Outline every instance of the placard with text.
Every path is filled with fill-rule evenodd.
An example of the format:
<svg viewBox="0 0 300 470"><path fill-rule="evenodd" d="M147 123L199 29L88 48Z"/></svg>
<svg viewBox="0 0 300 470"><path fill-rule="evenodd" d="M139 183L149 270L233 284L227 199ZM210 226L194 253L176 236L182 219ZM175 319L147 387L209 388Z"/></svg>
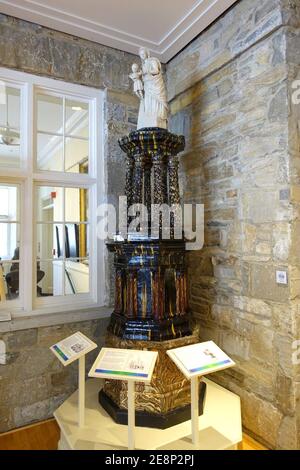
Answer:
<svg viewBox="0 0 300 470"><path fill-rule="evenodd" d="M89 377L108 378L119 380L131 380L149 383L151 380L158 353L157 352L140 350L132 350L113 348L102 348L102 349L91 369L89 373Z"/></svg>
<svg viewBox="0 0 300 470"><path fill-rule="evenodd" d="M212 341L199 343L178 348L167 351L168 355L188 379L199 375L204 375L231 367L235 365L234 361L228 356Z"/></svg>
<svg viewBox="0 0 300 470"><path fill-rule="evenodd" d="M97 348L97 344L92 341L81 332L77 332L50 347L50 349L62 363L65 367L66 366L78 359L84 355Z"/></svg>

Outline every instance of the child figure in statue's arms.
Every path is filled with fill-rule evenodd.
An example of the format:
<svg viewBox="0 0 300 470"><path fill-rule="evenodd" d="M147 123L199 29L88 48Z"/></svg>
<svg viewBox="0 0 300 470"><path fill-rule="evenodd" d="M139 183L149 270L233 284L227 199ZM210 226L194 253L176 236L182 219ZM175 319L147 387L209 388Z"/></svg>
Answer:
<svg viewBox="0 0 300 470"><path fill-rule="evenodd" d="M133 64L132 67L132 73L129 75L132 80L133 80L134 84L134 92L142 101L144 98L144 89L143 82L141 78L142 77L142 73L139 69L139 68L138 64Z"/></svg>

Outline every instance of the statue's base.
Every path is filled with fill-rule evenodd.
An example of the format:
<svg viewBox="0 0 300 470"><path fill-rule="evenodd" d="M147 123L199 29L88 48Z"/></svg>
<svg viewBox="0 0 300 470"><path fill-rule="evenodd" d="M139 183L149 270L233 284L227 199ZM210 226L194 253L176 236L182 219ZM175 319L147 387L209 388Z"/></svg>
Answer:
<svg viewBox="0 0 300 470"><path fill-rule="evenodd" d="M175 409L165 413L151 413L143 411L137 411L135 414L135 426L144 427L160 429L166 429L172 426L182 423L191 419L191 404ZM99 393L99 403L117 424L126 425L128 424L128 414L127 409L118 407L110 397L102 389ZM201 381L199 388L199 417L204 413L204 411L206 392L206 384Z"/></svg>
<svg viewBox="0 0 300 470"><path fill-rule="evenodd" d="M198 343L198 330L191 335L181 338L158 342L150 341L136 341L121 339L111 334L107 334L106 347L114 348L157 351L158 356L150 384L136 382L135 393L136 422L138 426L153 427L160 429L165 429L190 419L191 415L190 406L191 401L190 382L181 372L167 354L167 350ZM127 424L127 408L128 398L127 382L107 379L104 386L99 395L100 403L107 413L119 424ZM205 397L205 386L200 382L199 413L203 413Z"/></svg>

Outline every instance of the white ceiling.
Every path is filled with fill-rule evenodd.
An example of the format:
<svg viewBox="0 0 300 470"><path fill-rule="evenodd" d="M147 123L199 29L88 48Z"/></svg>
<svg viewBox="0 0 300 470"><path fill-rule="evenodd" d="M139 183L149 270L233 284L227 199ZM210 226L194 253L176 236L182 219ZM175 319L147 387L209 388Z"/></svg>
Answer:
<svg viewBox="0 0 300 470"><path fill-rule="evenodd" d="M163 62L167 62L237 0L46 0L42 2L31 0L0 0L0 12L17 17L84 38L129 52L136 53L141 45L147 47Z"/></svg>

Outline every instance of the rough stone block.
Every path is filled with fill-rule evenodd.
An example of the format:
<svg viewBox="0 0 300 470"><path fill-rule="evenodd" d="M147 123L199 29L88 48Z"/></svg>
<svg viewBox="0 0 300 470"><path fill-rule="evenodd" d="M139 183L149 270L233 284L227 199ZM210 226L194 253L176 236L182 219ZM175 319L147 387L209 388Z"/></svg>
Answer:
<svg viewBox="0 0 300 470"><path fill-rule="evenodd" d="M253 329L253 333L251 341L250 352L250 356L266 363L273 364L274 360L273 342L274 336L274 332L268 328L266 328L261 325L255 325Z"/></svg>
<svg viewBox="0 0 300 470"><path fill-rule="evenodd" d="M296 417L285 416L282 420L279 430L278 435L278 440L276 446L277 450L299 450L297 439L297 422Z"/></svg>
<svg viewBox="0 0 300 470"><path fill-rule="evenodd" d="M9 352L17 352L21 350L29 348L36 345L37 341L38 329L30 329L28 330L24 330L18 331L8 334L6 338L7 350Z"/></svg>
<svg viewBox="0 0 300 470"><path fill-rule="evenodd" d="M276 393L276 401L280 410L281 410L283 414L291 416L295 414L296 408L296 398L294 385L293 380L282 373L278 373L276 379L275 389Z"/></svg>
<svg viewBox="0 0 300 470"><path fill-rule="evenodd" d="M249 360L250 356L250 340L228 331L223 331L220 335L220 347L224 349L224 351L230 356L234 356L232 357L244 360Z"/></svg>
<svg viewBox="0 0 300 470"><path fill-rule="evenodd" d="M249 430L254 434L259 436L272 448L276 447L279 429L282 419L282 415L274 405L269 402L255 396L254 394L243 391L241 398L242 400L242 416L244 427Z"/></svg>
<svg viewBox="0 0 300 470"><path fill-rule="evenodd" d="M251 270L251 282L252 284L251 293L254 298L260 299L264 299L283 303L288 301L290 292L288 286L276 284L276 269L280 269L280 267L255 264L253 264Z"/></svg>

